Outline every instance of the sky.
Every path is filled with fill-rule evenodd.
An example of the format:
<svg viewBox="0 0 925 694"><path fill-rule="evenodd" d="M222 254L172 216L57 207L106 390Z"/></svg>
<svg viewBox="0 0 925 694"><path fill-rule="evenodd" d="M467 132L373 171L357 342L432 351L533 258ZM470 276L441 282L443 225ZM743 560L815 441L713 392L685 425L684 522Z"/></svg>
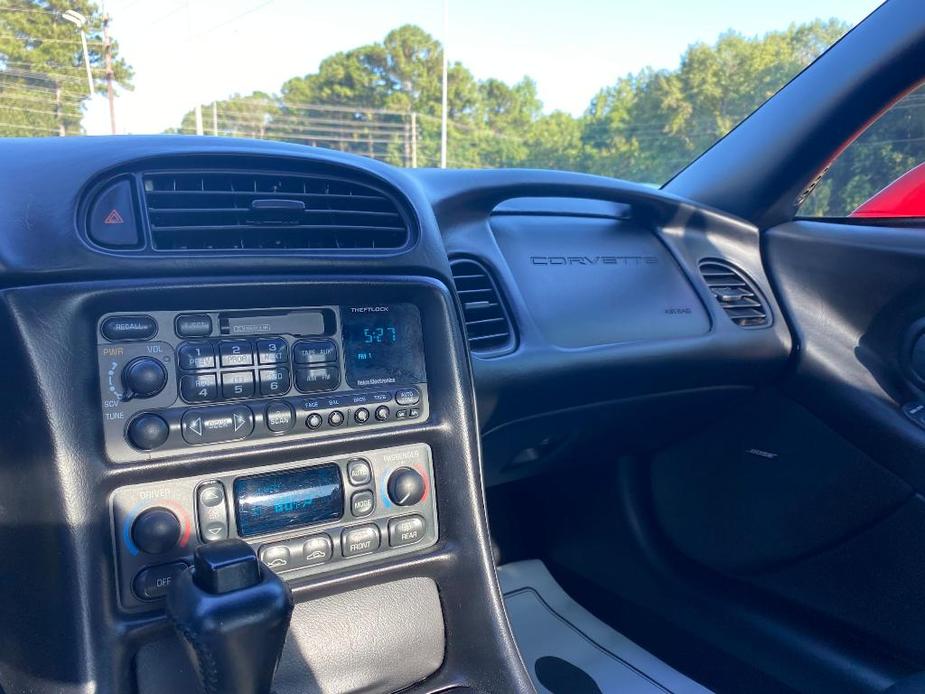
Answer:
<svg viewBox="0 0 925 694"><path fill-rule="evenodd" d="M449 60L462 62L478 79L496 77L512 83L527 75L536 80L545 111L562 110L577 115L583 112L596 92L621 76L647 67L674 68L687 45L697 41L712 42L729 28L750 36L817 18L839 17L855 25L880 4L880 0L653 0L448 0L448 31L443 35L443 0L119 0L106 0L105 7L112 17L111 29L124 57L135 70L135 89L117 97L117 130L126 133L155 133L176 126L193 105L258 90L275 93L287 79L316 71L321 60L333 53L381 40L389 30L406 23L415 23L445 43ZM109 133L108 106L100 94L90 105L84 123L89 134Z"/></svg>

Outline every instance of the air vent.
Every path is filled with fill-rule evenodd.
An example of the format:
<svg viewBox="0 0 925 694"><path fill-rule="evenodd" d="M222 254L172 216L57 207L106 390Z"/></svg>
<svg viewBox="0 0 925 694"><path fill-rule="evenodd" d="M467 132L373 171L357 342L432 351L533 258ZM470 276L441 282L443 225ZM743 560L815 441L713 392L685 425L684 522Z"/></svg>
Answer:
<svg viewBox="0 0 925 694"><path fill-rule="evenodd" d="M456 288L462 304L470 352L483 355L508 351L513 348L514 340L512 325L499 291L487 269L479 262L468 259L456 259L450 262Z"/></svg>
<svg viewBox="0 0 925 694"><path fill-rule="evenodd" d="M724 311L736 325L745 328L758 328L770 325L770 314L760 294L751 281L739 270L728 263L712 260L700 261L699 269L708 287Z"/></svg>
<svg viewBox="0 0 925 694"><path fill-rule="evenodd" d="M161 251L316 250L384 250L403 248L409 241L409 226L394 201L378 189L345 180L296 174L203 170L175 172L148 172L142 177L149 224L154 249Z"/></svg>

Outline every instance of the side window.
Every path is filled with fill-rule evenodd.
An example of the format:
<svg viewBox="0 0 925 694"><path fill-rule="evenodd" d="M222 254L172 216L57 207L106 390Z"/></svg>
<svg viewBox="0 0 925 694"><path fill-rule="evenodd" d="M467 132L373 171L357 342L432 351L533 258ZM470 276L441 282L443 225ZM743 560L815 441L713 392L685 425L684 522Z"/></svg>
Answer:
<svg viewBox="0 0 925 694"><path fill-rule="evenodd" d="M890 108L838 156L799 208L799 217L857 218L925 218L925 108L925 85L920 85Z"/></svg>

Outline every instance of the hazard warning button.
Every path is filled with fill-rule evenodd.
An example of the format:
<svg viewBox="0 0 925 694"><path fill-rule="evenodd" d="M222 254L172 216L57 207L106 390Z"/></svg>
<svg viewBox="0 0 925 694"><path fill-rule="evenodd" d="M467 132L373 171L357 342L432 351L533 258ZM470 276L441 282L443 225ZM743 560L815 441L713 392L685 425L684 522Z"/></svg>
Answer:
<svg viewBox="0 0 925 694"><path fill-rule="evenodd" d="M129 180L120 180L110 185L99 194L91 207L88 219L88 236L94 243L107 248L138 248L141 244L141 238L134 211L133 190Z"/></svg>

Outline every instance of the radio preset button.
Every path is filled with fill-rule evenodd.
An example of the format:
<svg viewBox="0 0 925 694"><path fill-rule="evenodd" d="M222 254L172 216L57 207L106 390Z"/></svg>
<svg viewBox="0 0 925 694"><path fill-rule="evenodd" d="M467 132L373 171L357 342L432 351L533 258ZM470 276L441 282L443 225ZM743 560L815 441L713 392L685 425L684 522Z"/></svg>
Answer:
<svg viewBox="0 0 925 694"><path fill-rule="evenodd" d="M297 368L295 372L296 376L296 387L302 392L316 392L334 390L340 384L340 374L337 366L325 366L327 367L307 368Z"/></svg>
<svg viewBox="0 0 925 694"><path fill-rule="evenodd" d="M178 360L180 368L184 370L205 370L215 368L216 363L215 358L214 345L207 342L199 343L187 343L180 346L178 350Z"/></svg>
<svg viewBox="0 0 925 694"><path fill-rule="evenodd" d="M336 427L342 425L345 419L344 415L340 410L335 410L329 414L328 419L328 423L332 426Z"/></svg>
<svg viewBox="0 0 925 694"><path fill-rule="evenodd" d="M378 407L375 411L375 418L379 421L384 421L388 420L390 415L390 411L389 407L383 405Z"/></svg>
<svg viewBox="0 0 925 694"><path fill-rule="evenodd" d="M354 420L360 424L364 423L369 420L370 415L369 410L361 407L354 411Z"/></svg>
<svg viewBox="0 0 925 694"><path fill-rule="evenodd" d="M262 395L274 396L283 395L288 392L290 380L289 369L284 367L273 369L263 369L259 371L260 385L260 390Z"/></svg>
<svg viewBox="0 0 925 694"><path fill-rule="evenodd" d="M284 544L278 544L265 546L260 549L259 558L267 567L277 571L283 571L291 568L292 560L289 548Z"/></svg>
<svg viewBox="0 0 925 694"><path fill-rule="evenodd" d="M351 498L351 512L353 516L359 518L367 516L374 510L374 497L372 491L368 490L363 490L353 494Z"/></svg>
<svg viewBox="0 0 925 694"><path fill-rule="evenodd" d="M133 582L133 590L137 597L143 600L154 600L165 596L170 585L175 578L188 567L184 562L176 562L146 568L139 572Z"/></svg>
<svg viewBox="0 0 925 694"><path fill-rule="evenodd" d="M254 414L247 406L241 405L215 407L195 409L186 411L181 419L181 433L186 442L193 445L238 440L246 438L251 434L254 428Z"/></svg>
<svg viewBox="0 0 925 694"><path fill-rule="evenodd" d="M295 425L295 413L291 405L285 402L275 402L268 405L265 410L265 419L267 427L270 431L277 433L283 433L289 431Z"/></svg>
<svg viewBox="0 0 925 694"><path fill-rule="evenodd" d="M130 443L138 449L147 451L157 448L165 443L169 436L169 427L165 420L156 414L144 413L135 417L130 423L127 430L127 437Z"/></svg>
<svg viewBox="0 0 925 694"><path fill-rule="evenodd" d="M303 340L296 342L293 346L293 359L294 363L302 365L318 365L337 361L337 348L334 342L329 340Z"/></svg>
<svg viewBox="0 0 925 694"><path fill-rule="evenodd" d="M395 396L396 403L401 406L405 406L416 405L420 400L420 391L416 388L412 387L396 391Z"/></svg>
<svg viewBox="0 0 925 694"><path fill-rule="evenodd" d="M221 374L222 382L222 393L224 398L229 399L233 399L249 397L253 396L255 387L253 371L237 371L233 372L224 372Z"/></svg>
<svg viewBox="0 0 925 694"><path fill-rule="evenodd" d="M324 534L306 538L302 547L302 566L312 566L322 564L330 560L333 553L332 541L328 535Z"/></svg>
<svg viewBox="0 0 925 694"><path fill-rule="evenodd" d="M206 337L210 335L212 331L212 320L210 316L203 314L184 314L177 316L175 323L176 334L180 337L188 338L193 337Z"/></svg>
<svg viewBox="0 0 925 694"><path fill-rule="evenodd" d="M153 337L157 332L158 327L156 321L148 315L133 315L131 316L113 316L103 321L100 328L101 332L106 339L114 342L119 341L126 341L147 340Z"/></svg>
<svg viewBox="0 0 925 694"><path fill-rule="evenodd" d="M253 357L251 343L245 340L231 340L219 342L220 362L223 368L230 367L251 366L253 363Z"/></svg>
<svg viewBox="0 0 925 694"><path fill-rule="evenodd" d="M213 401L217 399L218 391L216 374L208 374L186 375L180 377L180 393L183 400L189 403L200 403Z"/></svg>
<svg viewBox="0 0 925 694"><path fill-rule="evenodd" d="M311 429L316 429L320 427L323 423L323 419L321 415L317 413L310 413L306 419L306 426Z"/></svg>
<svg viewBox="0 0 925 694"><path fill-rule="evenodd" d="M373 552L379 549L381 542L379 527L373 524L346 529L342 533L341 541L342 543L342 552L344 557L351 557Z"/></svg>
<svg viewBox="0 0 925 694"><path fill-rule="evenodd" d="M271 339L261 339L257 340L258 361L260 365L267 365L284 364L288 363L288 345L285 339L281 338L273 338Z"/></svg>
<svg viewBox="0 0 925 694"><path fill-rule="evenodd" d="M425 535L426 524L424 518L417 515L395 519L390 520L388 524L389 541L390 547L400 547L418 543Z"/></svg>

